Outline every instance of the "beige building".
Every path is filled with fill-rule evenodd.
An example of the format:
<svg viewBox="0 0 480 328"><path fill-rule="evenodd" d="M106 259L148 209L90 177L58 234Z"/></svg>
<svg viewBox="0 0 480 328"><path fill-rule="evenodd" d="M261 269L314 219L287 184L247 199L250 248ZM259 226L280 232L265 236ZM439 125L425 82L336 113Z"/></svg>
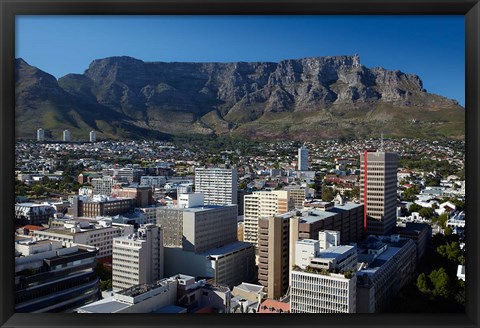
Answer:
<svg viewBox="0 0 480 328"><path fill-rule="evenodd" d="M263 218L259 219L259 230L258 253L259 258L258 271L258 280L260 284L264 286L268 298L277 299L285 295L288 288L289 280L289 226L290 222L287 217L279 216L275 217Z"/></svg>
<svg viewBox="0 0 480 328"><path fill-rule="evenodd" d="M249 242L257 246L258 244L258 223L260 218L267 218L279 214L285 213L293 209L294 205L288 190L274 190L272 191L258 191L250 195L246 195L244 199L244 241Z"/></svg>
<svg viewBox="0 0 480 328"><path fill-rule="evenodd" d="M124 289L135 285L154 282L164 277L163 232L161 228L152 224L147 224L140 227L137 233L122 237L114 238L113 245L112 268L112 284L114 290Z"/></svg>
<svg viewBox="0 0 480 328"><path fill-rule="evenodd" d="M360 201L364 203L365 211L364 226L366 223L366 234L384 235L392 233L396 223L397 187L397 169L398 157L396 153L387 153L382 151L372 152L365 151L360 157L361 168L360 169Z"/></svg>
<svg viewBox="0 0 480 328"><path fill-rule="evenodd" d="M83 220L73 219L71 220L53 221L51 224L52 228L46 229L41 231L37 230L33 232L33 238L36 240L48 239L62 242L65 247L70 247L77 244L92 246L98 247L97 259L102 260L109 261L112 255L112 247L114 238L128 235L133 233L134 229L133 225L111 223L111 221L95 220Z"/></svg>

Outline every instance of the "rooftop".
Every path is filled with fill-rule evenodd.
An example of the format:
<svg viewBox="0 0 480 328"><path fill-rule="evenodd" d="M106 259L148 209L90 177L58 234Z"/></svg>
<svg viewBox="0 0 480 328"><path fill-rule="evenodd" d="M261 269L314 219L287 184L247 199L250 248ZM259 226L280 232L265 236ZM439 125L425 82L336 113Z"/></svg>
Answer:
<svg viewBox="0 0 480 328"><path fill-rule="evenodd" d="M238 241L223 246L215 249L209 250L201 254L208 256L218 257L241 250L246 248L253 247L251 243L239 241Z"/></svg>

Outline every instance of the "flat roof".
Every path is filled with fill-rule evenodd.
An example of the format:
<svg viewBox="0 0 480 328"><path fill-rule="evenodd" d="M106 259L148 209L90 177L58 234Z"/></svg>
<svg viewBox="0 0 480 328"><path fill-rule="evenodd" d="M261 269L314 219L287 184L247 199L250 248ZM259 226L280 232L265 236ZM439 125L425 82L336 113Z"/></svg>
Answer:
<svg viewBox="0 0 480 328"><path fill-rule="evenodd" d="M315 214L313 215L309 215L304 217L300 217L300 223L312 223L317 222L321 220L325 220L326 218L335 216L338 213L333 212L317 210L311 210L312 214Z"/></svg>
<svg viewBox="0 0 480 328"><path fill-rule="evenodd" d="M346 253L355 248L355 246L347 245L339 245L341 246L337 246L329 247L328 249L320 251L319 255L315 257L320 258L335 258Z"/></svg>
<svg viewBox="0 0 480 328"><path fill-rule="evenodd" d="M156 310L152 311L152 313L182 313L186 311L186 308L174 305L168 305L166 306L165 306Z"/></svg>
<svg viewBox="0 0 480 328"><path fill-rule="evenodd" d="M220 256L237 251L244 249L248 247L253 247L252 243L237 241L218 248L201 253L202 255L211 256Z"/></svg>
<svg viewBox="0 0 480 328"><path fill-rule="evenodd" d="M80 309L90 312L95 313L112 313L117 312L123 309L130 307L132 305L115 300L114 297L108 297L110 298L103 299L85 306L81 307Z"/></svg>

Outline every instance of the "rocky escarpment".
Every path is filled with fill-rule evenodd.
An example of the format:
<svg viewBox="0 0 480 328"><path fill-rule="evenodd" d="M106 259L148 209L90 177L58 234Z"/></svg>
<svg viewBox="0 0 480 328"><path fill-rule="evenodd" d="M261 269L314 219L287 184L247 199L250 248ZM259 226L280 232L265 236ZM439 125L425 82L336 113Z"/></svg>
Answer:
<svg viewBox="0 0 480 328"><path fill-rule="evenodd" d="M316 121L327 127L332 124L346 123L356 115L368 117L370 121L391 121L397 116L394 112L416 108L431 112L449 109L456 110L460 121L462 108L453 100L428 93L417 75L377 68L367 68L360 63L360 59L357 55L308 58L285 60L279 62L187 63L144 62L130 57L113 57L94 60L83 74L70 74L56 81L53 77L30 66L21 59L17 60L17 113L25 113L26 108L34 109L36 103L48 101L51 108L73 108L80 118L89 116L89 122L96 122L93 128L106 135L120 134L103 116L112 117L117 125L135 126L139 132L152 131L174 134L189 133L243 133L262 126L267 134L292 133L302 124L308 131L313 129L298 118L308 118L307 124Z"/></svg>

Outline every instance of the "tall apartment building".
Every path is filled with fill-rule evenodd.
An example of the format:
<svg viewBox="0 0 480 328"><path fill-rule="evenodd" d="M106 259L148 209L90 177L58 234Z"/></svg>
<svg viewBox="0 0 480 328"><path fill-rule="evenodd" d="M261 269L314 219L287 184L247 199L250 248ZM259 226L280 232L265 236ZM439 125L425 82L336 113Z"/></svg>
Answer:
<svg viewBox="0 0 480 328"><path fill-rule="evenodd" d="M99 292L99 279L97 274L94 270L96 263L95 259L96 253L96 247L81 245L69 247L62 247L62 243L58 241L47 240L35 241L18 241L15 247L16 252L15 263L15 293L14 297L15 307L15 312L30 313L65 312L69 312L75 308L97 300Z"/></svg>
<svg viewBox="0 0 480 328"><path fill-rule="evenodd" d="M112 193L112 187L114 186L115 182L112 176L105 176L103 177L92 178L90 182L92 184L93 188L93 194L96 195L103 195L110 196Z"/></svg>
<svg viewBox="0 0 480 328"><path fill-rule="evenodd" d="M92 130L91 132L90 130L89 137L90 142L94 143L95 141L96 143L97 136L96 131Z"/></svg>
<svg viewBox="0 0 480 328"><path fill-rule="evenodd" d="M63 141L66 142L70 142L71 140L71 134L69 130L64 130L63 133Z"/></svg>
<svg viewBox="0 0 480 328"><path fill-rule="evenodd" d="M140 227L136 234L114 238L113 243L112 270L112 285L115 290L128 288L138 284L151 283L163 278L164 272L163 232L162 228L153 224L147 224Z"/></svg>
<svg viewBox="0 0 480 328"><path fill-rule="evenodd" d="M195 192L204 192L205 202L206 205L220 205L237 204L237 195L238 189L237 172L236 168L229 169L217 168L195 168Z"/></svg>
<svg viewBox="0 0 480 328"><path fill-rule="evenodd" d="M360 157L361 168L360 171L360 198L364 205L364 228L367 234L385 235L392 233L396 223L397 175L397 167L398 157L396 153L389 153L381 151L373 152L365 151Z"/></svg>
<svg viewBox="0 0 480 328"><path fill-rule="evenodd" d="M301 171L308 171L309 164L308 159L308 150L304 145L298 149L298 170Z"/></svg>
<svg viewBox="0 0 480 328"><path fill-rule="evenodd" d="M290 299L291 313L355 313L357 300L356 293L357 276L355 274L357 262L357 252L355 246L334 246L324 250L319 250L320 246L318 240L306 239L297 242L296 265L291 273Z"/></svg>
<svg viewBox="0 0 480 328"><path fill-rule="evenodd" d="M43 128L39 128L38 130L37 128L37 141L41 142L45 141L45 132Z"/></svg>
<svg viewBox="0 0 480 328"><path fill-rule="evenodd" d="M293 187L288 186L282 189L284 190L288 190L289 194L292 199L294 203L294 207L299 209L303 208L303 206L305 199L309 193L310 192L310 188L299 187L291 186ZM313 191L312 189L312 193L313 195Z"/></svg>
<svg viewBox="0 0 480 328"><path fill-rule="evenodd" d="M288 190L275 190L271 191L259 191L249 195L245 195L244 200L244 241L257 245L258 243L258 222L260 218L264 218L274 216L274 215L286 213L294 208L293 201L292 201Z"/></svg>
<svg viewBox="0 0 480 328"><path fill-rule="evenodd" d="M261 218L258 223L259 229L258 254L259 258L258 271L258 280L261 285L265 287L264 291L267 293L267 297L273 299L278 299L286 294L289 284L289 225L290 221L287 217L277 216L266 218Z"/></svg>

